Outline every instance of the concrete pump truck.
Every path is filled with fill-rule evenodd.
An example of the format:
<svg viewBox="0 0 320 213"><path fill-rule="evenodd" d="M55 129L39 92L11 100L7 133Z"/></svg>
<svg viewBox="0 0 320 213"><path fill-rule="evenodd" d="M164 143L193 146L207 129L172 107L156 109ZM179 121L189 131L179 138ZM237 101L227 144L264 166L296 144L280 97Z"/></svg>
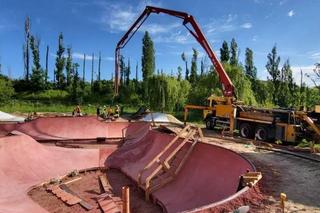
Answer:
<svg viewBox="0 0 320 213"><path fill-rule="evenodd" d="M187 122L188 110L203 110L203 119L208 129L212 129L216 126L222 126L227 129L231 134L238 129L241 136L247 138L255 138L266 141L271 140L280 140L290 142L295 142L302 138L306 138L314 140L319 140L320 136L320 106L316 106L313 112L298 111L283 109L263 109L243 105L243 103L237 100L234 85L215 54L205 36L193 16L184 12L155 7L147 6L146 8L120 40L117 44L115 51L115 95L118 95L120 81L119 77L120 69L120 50L125 47L132 37L146 20L151 13L160 14L165 14L182 19L182 23L190 33L199 43L205 51L210 59L219 77L223 94L223 98L213 95L207 98L207 106L185 105L184 110L184 121Z"/></svg>

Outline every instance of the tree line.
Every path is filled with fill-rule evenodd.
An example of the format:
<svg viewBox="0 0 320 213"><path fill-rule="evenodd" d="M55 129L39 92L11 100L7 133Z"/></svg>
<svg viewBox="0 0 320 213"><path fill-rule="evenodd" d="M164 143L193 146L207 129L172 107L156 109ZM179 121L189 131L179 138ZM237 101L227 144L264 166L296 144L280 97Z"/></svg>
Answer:
<svg viewBox="0 0 320 213"><path fill-rule="evenodd" d="M6 84L0 84L0 87L13 88L6 94L13 94L25 91L36 92L51 90L67 91L70 98L74 103L106 101L110 103L116 102L133 105L149 105L153 110L168 111L180 111L186 103L203 104L207 97L212 94L221 96L222 92L218 74L213 66L208 63L208 57L199 58L199 52L193 47L190 60L185 52L181 53L181 61L184 66L178 66L176 71L170 74L166 71L157 69L155 63L155 48L150 34L145 32L142 41L141 69L138 63L133 67L130 59L120 55L120 89L118 98L113 96L113 80L101 80L101 55L99 51L98 62L98 72L94 77L94 65L95 54L91 55L91 78L88 82L85 78L86 57L90 57L84 54L82 68L82 79L80 75L79 64L73 62L71 46L65 47L62 33L59 34L56 55L53 81L49 81L48 74L48 63L49 45L46 49L45 68L40 65L40 39L32 35L30 28L30 20L27 16L25 23L25 39L23 47L23 58L25 75L24 79L9 80L2 75L2 79L5 79ZM304 82L302 73L299 85L294 81L289 59L285 60L281 67L281 59L277 52L276 44L266 58L266 69L268 73L268 80L257 79L257 70L254 63L254 53L252 49L246 47L244 63L238 60L240 52L236 40L232 39L230 43L224 41L220 49L220 59L227 73L235 86L238 99L244 101L245 104L266 107L283 107L297 108L303 106L309 107L320 103L320 84L320 64L316 64L314 71L316 78L305 76L311 78L315 85L314 87L308 87ZM139 72L142 72L142 79L138 79Z"/></svg>

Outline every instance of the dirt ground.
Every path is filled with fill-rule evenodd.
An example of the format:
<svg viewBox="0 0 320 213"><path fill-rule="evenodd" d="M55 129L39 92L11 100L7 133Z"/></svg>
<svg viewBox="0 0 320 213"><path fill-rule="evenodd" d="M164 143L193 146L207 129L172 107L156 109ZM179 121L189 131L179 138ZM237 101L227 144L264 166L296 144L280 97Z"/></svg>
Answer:
<svg viewBox="0 0 320 213"><path fill-rule="evenodd" d="M97 196L103 193L103 190L99 182L99 176L105 174L112 188L113 193L115 197L121 197L121 190L123 186L130 186L131 212L136 213L134 212L141 213L139 212L153 213L162 212L160 207L144 200L144 193L139 189L135 186L133 182L119 171L114 169L106 170L106 173L99 171L88 172L84 174L80 174L81 179L77 181L71 183L67 185L71 190L78 194L80 198L84 200L94 207L92 210L88 211L83 208L80 204L76 204L72 206L69 206L50 192L46 191L45 187L39 187L30 191L28 194L33 200L49 212L69 213L78 212L84 212L99 213L103 212L98 205L97 200Z"/></svg>
<svg viewBox="0 0 320 213"><path fill-rule="evenodd" d="M320 212L320 163L315 162L303 159L293 156L269 151L259 150L252 144L237 143L227 139L217 138L217 133L210 131L203 131L208 142L227 148L240 153L248 159L255 165L257 170L262 172L263 178L261 181L261 189L266 196L266 200L262 201L267 204L264 209L254 209L254 212L280 212L279 199L280 193L283 192L287 195L288 200L286 203L286 208L287 212Z"/></svg>

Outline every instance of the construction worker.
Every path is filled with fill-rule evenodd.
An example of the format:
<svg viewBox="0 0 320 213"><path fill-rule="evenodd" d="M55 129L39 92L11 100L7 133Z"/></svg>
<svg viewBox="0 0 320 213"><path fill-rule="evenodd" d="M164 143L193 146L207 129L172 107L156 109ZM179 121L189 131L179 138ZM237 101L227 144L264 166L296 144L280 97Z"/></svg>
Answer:
<svg viewBox="0 0 320 213"><path fill-rule="evenodd" d="M82 116L81 109L79 105L77 105L73 111L72 115L73 113L73 116Z"/></svg>
<svg viewBox="0 0 320 213"><path fill-rule="evenodd" d="M107 113L107 118L111 118L112 117L114 113L113 114L113 110L111 106L108 106Z"/></svg>
<svg viewBox="0 0 320 213"><path fill-rule="evenodd" d="M116 105L115 110L114 118L115 116L115 118L119 118L120 114L120 109L119 105Z"/></svg>
<svg viewBox="0 0 320 213"><path fill-rule="evenodd" d="M100 106L98 105L96 110L97 118L100 116Z"/></svg>

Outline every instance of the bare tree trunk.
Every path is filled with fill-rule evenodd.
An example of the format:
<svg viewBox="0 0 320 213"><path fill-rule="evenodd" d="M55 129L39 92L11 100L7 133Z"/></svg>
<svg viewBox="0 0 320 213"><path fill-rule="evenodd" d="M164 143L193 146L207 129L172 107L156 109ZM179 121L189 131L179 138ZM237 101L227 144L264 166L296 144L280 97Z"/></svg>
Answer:
<svg viewBox="0 0 320 213"><path fill-rule="evenodd" d="M27 15L25 22L25 45L24 54L25 58L24 63L25 61L26 80L29 81L29 60L30 62L29 58L30 58L29 54L29 50L30 34L30 19Z"/></svg>
<svg viewBox="0 0 320 213"><path fill-rule="evenodd" d="M92 64L91 77L91 87L93 90L93 81L94 67L94 53L92 53Z"/></svg>
<svg viewBox="0 0 320 213"><path fill-rule="evenodd" d="M84 54L83 65L83 82L85 82L85 73L86 59L86 54Z"/></svg>
<svg viewBox="0 0 320 213"><path fill-rule="evenodd" d="M46 63L45 67L46 65L45 72L45 83L47 86L48 78L48 59L49 51L49 47L47 44L46 53Z"/></svg>
<svg viewBox="0 0 320 213"><path fill-rule="evenodd" d="M101 78L101 74L100 70L101 66L101 52L99 52L99 57L98 70L98 81L102 80L99 78Z"/></svg>
<svg viewBox="0 0 320 213"><path fill-rule="evenodd" d="M136 68L136 80L138 83L138 63L137 61Z"/></svg>

